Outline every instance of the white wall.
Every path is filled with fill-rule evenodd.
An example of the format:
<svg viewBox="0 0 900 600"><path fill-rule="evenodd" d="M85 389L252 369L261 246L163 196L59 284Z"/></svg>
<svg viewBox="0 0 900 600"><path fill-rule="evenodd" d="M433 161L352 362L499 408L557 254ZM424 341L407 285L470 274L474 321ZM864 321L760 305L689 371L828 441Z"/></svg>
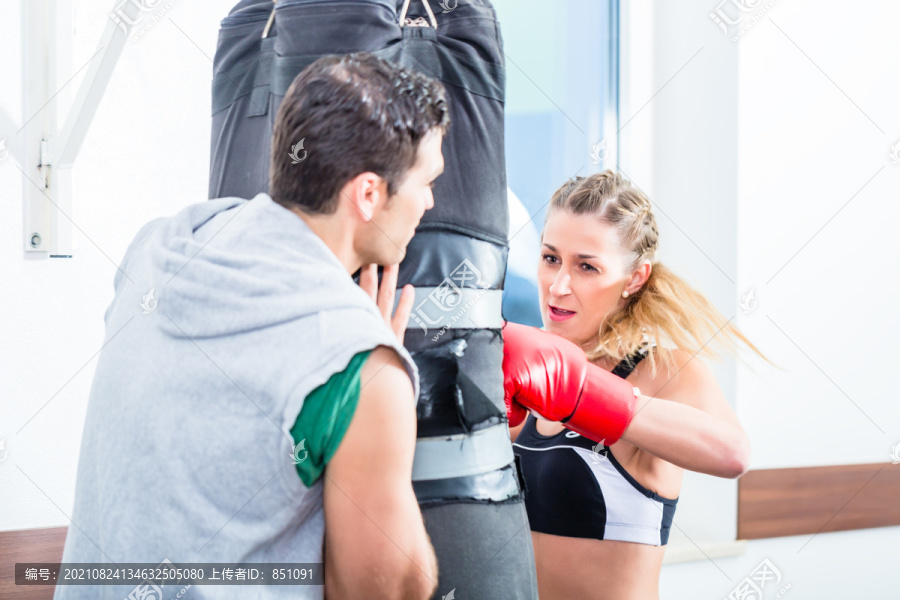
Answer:
<svg viewBox="0 0 900 600"><path fill-rule="evenodd" d="M75 255L70 259L44 259L25 255L23 248L24 177L16 167L17 131L33 114L23 114L23 60L20 15L27 0L5 2L0 9L0 116L0 139L7 138L6 147L14 151L0 165L0 376L0 440L6 439L7 458L0 463L0 531L66 525L73 505L77 460L87 399L103 336L103 314L112 298L114 271L134 235L143 223L207 198L210 125L210 82L219 21L231 9L232 0L179 0L137 41L128 42L78 158L74 174ZM74 2L75 30L72 45L72 72L59 74L61 86L89 61L115 4L112 0L82 0ZM62 90L61 97L71 96L83 78L83 71ZM67 105L60 106L60 124L64 121Z"/></svg>
<svg viewBox="0 0 900 600"><path fill-rule="evenodd" d="M660 236L658 259L708 296L727 318L734 312L737 246L734 233L736 229L737 159L737 50L732 47L711 50L718 34L714 27L679 4L644 1L623 3L620 127L621 171L653 200ZM687 472L671 535L671 543L690 545L736 539L737 483L733 480L719 479ZM735 365L728 361L720 364L710 362L728 399L735 402Z"/></svg>
<svg viewBox="0 0 900 600"><path fill-rule="evenodd" d="M752 469L890 461L891 448L900 442L900 413L888 366L900 325L894 305L898 259L892 231L897 221L900 168L888 155L900 138L900 50L893 27L900 18L900 4L870 1L853 3L786 0L755 3L743 25L755 23L734 42L739 25L724 33L708 15L720 7L713 1L668 2L624 1L622 123L659 92L621 133L622 169L657 202L663 260L699 286L783 371L746 356L750 366L737 363L716 368L717 377L752 438ZM781 598L896 598L896 569L887 558L900 538L900 527L750 541L736 557L716 557L716 541L735 525L734 483L692 474L686 478L673 535L674 545L701 548L698 561L664 566L660 592L664 599L724 598L766 558L782 571L782 582L765 587L763 598L774 598L787 582L792 584ZM747 314L740 309L741 298L753 288L756 303ZM729 17L741 14L730 1L720 6Z"/></svg>

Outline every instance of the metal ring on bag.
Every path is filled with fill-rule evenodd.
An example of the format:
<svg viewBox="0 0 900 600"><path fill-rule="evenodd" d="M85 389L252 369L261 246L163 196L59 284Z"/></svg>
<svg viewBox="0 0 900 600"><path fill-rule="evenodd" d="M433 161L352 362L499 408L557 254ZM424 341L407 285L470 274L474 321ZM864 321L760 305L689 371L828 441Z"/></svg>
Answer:
<svg viewBox="0 0 900 600"><path fill-rule="evenodd" d="M399 25L401 28L405 25L407 11L411 0L405 0L399 17ZM427 0L422 0L432 25L435 31L437 30L437 21Z"/></svg>

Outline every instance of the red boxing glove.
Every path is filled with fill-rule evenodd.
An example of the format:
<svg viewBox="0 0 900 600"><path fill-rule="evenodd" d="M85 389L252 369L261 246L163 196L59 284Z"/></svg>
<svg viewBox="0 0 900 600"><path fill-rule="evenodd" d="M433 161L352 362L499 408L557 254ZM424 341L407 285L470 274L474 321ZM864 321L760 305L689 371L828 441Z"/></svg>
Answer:
<svg viewBox="0 0 900 600"><path fill-rule="evenodd" d="M504 349L503 369L504 373L505 403L510 426L515 426L522 422L530 408L551 421L562 422L567 428L595 441L611 445L621 437L633 417L639 390L623 379L589 362L581 348L560 336L533 327L507 322L503 329Z"/></svg>

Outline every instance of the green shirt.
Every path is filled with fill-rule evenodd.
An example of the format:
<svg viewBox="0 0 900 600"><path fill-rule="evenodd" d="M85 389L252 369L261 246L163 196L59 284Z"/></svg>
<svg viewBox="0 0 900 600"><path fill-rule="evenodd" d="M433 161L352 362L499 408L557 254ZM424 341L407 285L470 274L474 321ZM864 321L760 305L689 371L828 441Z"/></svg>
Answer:
<svg viewBox="0 0 900 600"><path fill-rule="evenodd" d="M355 355L345 370L331 376L327 382L316 388L308 395L292 428L291 433L295 446L295 466L303 484L310 488L322 474L328 461L332 458L348 428L358 402L360 391L360 378L362 367L372 350L368 350Z"/></svg>

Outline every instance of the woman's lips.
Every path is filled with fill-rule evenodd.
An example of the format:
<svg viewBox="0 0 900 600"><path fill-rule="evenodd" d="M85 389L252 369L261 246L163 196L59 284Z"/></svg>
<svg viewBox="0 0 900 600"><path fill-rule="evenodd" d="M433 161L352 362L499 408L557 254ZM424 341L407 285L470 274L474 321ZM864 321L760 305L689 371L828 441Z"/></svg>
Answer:
<svg viewBox="0 0 900 600"><path fill-rule="evenodd" d="M576 314L574 311L568 311L552 306L548 307L549 318L554 321L563 321L568 319L572 317Z"/></svg>

